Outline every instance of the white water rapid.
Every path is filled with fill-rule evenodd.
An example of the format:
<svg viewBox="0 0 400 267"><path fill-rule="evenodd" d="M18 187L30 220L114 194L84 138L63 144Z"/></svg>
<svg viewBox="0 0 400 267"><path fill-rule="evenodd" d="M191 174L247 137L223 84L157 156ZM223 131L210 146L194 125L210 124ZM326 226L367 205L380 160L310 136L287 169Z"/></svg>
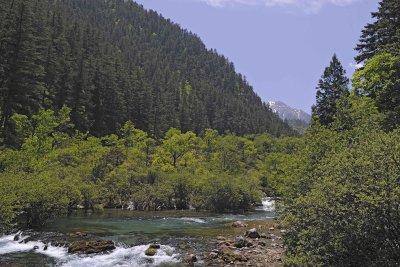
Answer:
<svg viewBox="0 0 400 267"><path fill-rule="evenodd" d="M262 205L261 209L264 211L272 212L275 211L275 200L273 198L269 197L264 197L262 200Z"/></svg>
<svg viewBox="0 0 400 267"><path fill-rule="evenodd" d="M15 235L5 235L0 238L0 255L15 253L25 253L30 252L43 254L54 259L57 263L56 266L65 267L103 267L116 266L120 267L137 266L158 266L164 263L179 263L179 255L174 253L174 248L169 246L161 245L161 247L153 257L149 257L144 254L145 250L149 247L145 245L130 247L117 246L115 250L109 253L90 255L85 255L69 254L67 251L67 247L56 247L49 244L45 250L46 244L39 241L29 241L26 243L22 242L29 236L24 236L19 233L20 237L19 241L14 241Z"/></svg>

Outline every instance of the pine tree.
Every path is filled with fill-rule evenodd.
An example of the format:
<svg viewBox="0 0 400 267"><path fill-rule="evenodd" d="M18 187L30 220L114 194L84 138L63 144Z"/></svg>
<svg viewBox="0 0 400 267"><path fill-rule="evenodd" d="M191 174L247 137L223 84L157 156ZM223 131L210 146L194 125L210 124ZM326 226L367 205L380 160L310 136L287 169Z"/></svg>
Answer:
<svg viewBox="0 0 400 267"><path fill-rule="evenodd" d="M10 146L12 140L4 141L5 135L14 136L10 119L14 112L30 116L40 108L57 110L66 105L71 108L71 119L78 130L96 135L101 135L116 132L125 121L130 120L139 128L160 137L172 126L184 131L203 132L206 127L215 127L221 132L229 131L239 134L269 132L273 134L294 134L293 130L266 108L242 75L237 74L232 63L215 51L209 51L199 38L152 11L147 11L133 1L119 0L112 1L0 0L0 142Z"/></svg>
<svg viewBox="0 0 400 267"><path fill-rule="evenodd" d="M1 70L0 75L0 98L1 102L0 125L0 136L8 144L13 145L13 126L10 120L13 113L19 113L27 115L31 115L40 107L40 96L44 89L43 81L43 67L39 64L41 61L41 56L37 46L37 39L41 36L34 36L35 31L33 22L34 16L32 12L32 4L28 1L15 1L10 8L10 13L6 17L5 28L5 32L1 34L1 57L0 66Z"/></svg>
<svg viewBox="0 0 400 267"><path fill-rule="evenodd" d="M356 48L359 53L359 55L355 58L358 63L362 62L371 58L379 52L389 52L395 54L400 54L400 0L383 0L378 4L380 5L378 11L372 13L372 17L376 19L376 21L366 25L362 33L359 43Z"/></svg>
<svg viewBox="0 0 400 267"><path fill-rule="evenodd" d="M329 66L325 68L324 73L319 81L317 89L316 98L316 105L312 109L312 113L313 118L319 121L323 125L329 125L334 119L337 110L336 105L337 101L344 95L348 94L348 87L349 79L345 75L346 73L342 65L335 54L334 54L331 61Z"/></svg>

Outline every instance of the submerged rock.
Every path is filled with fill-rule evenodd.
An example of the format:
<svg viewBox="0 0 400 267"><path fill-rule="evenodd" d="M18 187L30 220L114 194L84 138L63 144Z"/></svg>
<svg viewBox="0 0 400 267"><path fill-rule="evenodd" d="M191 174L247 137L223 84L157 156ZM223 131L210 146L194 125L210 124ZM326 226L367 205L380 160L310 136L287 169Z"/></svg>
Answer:
<svg viewBox="0 0 400 267"><path fill-rule="evenodd" d="M112 240L102 240L92 241L80 240L82 241L77 241L70 244L68 248L68 252L71 253L80 253L91 254L105 252L112 250L116 248Z"/></svg>
<svg viewBox="0 0 400 267"><path fill-rule="evenodd" d="M261 237L260 235L254 227L253 229L251 229L247 231L246 230L245 236L253 239L259 238Z"/></svg>
<svg viewBox="0 0 400 267"><path fill-rule="evenodd" d="M76 233L72 233L66 234L70 237L74 237L73 238L77 237L81 238L89 236L87 235L89 234L82 232L74 232Z"/></svg>

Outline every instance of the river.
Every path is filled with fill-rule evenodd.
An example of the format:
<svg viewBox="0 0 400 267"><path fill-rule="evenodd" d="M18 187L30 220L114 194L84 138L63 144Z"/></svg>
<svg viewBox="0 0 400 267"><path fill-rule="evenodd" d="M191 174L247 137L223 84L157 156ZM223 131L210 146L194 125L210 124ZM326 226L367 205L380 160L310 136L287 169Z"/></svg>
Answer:
<svg viewBox="0 0 400 267"><path fill-rule="evenodd" d="M274 216L274 203L272 199L266 197L263 201L263 206L254 211L243 214L216 214L203 212L185 211L170 211L144 212L108 209L101 213L85 213L78 211L70 216L55 219L49 222L42 230L26 230L0 237L0 266L49 266L72 267L150 266L180 266L183 256L192 253L200 256L197 264L201 266L202 260L202 254L212 249L214 238L219 235L227 235L232 232L231 221L256 221L270 219ZM90 255L67 254L67 243L75 239L69 237L69 233L82 232L87 233L90 240L102 239L114 241L117 248L110 253ZM144 253L150 243L158 243L162 245L154 257L147 257ZM14 240L16 235L18 240Z"/></svg>

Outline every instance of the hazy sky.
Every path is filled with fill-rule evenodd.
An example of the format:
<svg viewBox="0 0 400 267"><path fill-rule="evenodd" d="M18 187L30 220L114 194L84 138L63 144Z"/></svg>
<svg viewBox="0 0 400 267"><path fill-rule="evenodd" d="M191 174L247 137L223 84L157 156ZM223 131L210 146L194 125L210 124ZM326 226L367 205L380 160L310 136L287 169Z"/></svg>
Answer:
<svg viewBox="0 0 400 267"><path fill-rule="evenodd" d="M152 9L199 36L208 48L214 48L234 63L236 70L244 75L257 93L264 101L275 100L281 100L294 107L310 112L311 107L315 102L315 88L319 79L335 52L346 69L349 76L353 73L355 66L353 58L357 54L354 50L362 29L371 19L370 12L377 10L379 0L136 0L147 9Z"/></svg>

